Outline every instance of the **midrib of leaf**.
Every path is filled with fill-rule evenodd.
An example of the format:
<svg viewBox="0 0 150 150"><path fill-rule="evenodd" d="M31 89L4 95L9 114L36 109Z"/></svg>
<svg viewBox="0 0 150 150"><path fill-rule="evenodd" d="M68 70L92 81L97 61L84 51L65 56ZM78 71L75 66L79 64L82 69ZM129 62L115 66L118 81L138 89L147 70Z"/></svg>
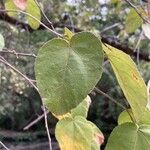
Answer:
<svg viewBox="0 0 150 150"><path fill-rule="evenodd" d="M137 139L138 135L137 137L138 129L138 127L135 133L135 143L133 148L135 149L133 150L136 150Z"/></svg>
<svg viewBox="0 0 150 150"><path fill-rule="evenodd" d="M138 130L147 142L150 146L150 141L148 141L143 132L139 130Z"/></svg>

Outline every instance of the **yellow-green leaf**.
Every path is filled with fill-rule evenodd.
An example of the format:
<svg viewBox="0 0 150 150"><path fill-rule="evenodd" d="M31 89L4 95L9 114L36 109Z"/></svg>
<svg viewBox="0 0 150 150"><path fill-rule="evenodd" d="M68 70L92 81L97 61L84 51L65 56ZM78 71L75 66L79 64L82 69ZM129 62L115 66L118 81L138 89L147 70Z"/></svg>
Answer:
<svg viewBox="0 0 150 150"><path fill-rule="evenodd" d="M109 46L103 46L104 50L105 51L108 58L113 69L117 79L122 89L124 94L130 105L132 109L135 118L138 123L141 119L144 113L146 113L147 107L146 109L147 101L147 88L135 64L131 58L130 57L130 56L123 52L113 47Z"/></svg>
<svg viewBox="0 0 150 150"><path fill-rule="evenodd" d="M70 41L72 37L74 34L74 33L69 30L69 29L65 27L64 32L64 39L67 39L65 40Z"/></svg>
<svg viewBox="0 0 150 150"><path fill-rule="evenodd" d="M74 118L65 118L59 121L56 126L56 132L55 130L57 141L58 139L59 145L61 150L90 150L91 148L91 142L93 138L93 131L91 127L91 126L86 119L78 116Z"/></svg>
<svg viewBox="0 0 150 150"><path fill-rule="evenodd" d="M133 8L132 8L128 14L127 15L125 21L125 28L128 33L132 33L135 32L136 28L137 29L142 25L143 21L141 18Z"/></svg>
<svg viewBox="0 0 150 150"><path fill-rule="evenodd" d="M27 3L26 12L30 14L40 21L41 21L41 13L39 8L34 0L28 0ZM29 16L26 16L28 22L31 27L31 28L36 29L40 26L40 23L33 18Z"/></svg>
<svg viewBox="0 0 150 150"><path fill-rule="evenodd" d="M60 149L63 150L99 150L100 146L103 142L104 141L104 137L102 133L92 122L88 121L83 117L79 116L77 116L73 118L72 117L68 117L61 120L57 123L55 133L56 133L56 137L59 143Z"/></svg>
<svg viewBox="0 0 150 150"><path fill-rule="evenodd" d="M131 117L129 116L132 115L132 113L131 109L128 109L128 110L130 114L130 115L129 115L127 111L125 109L122 113L121 111L121 114L119 115L118 122L119 125L127 122L132 122Z"/></svg>
<svg viewBox="0 0 150 150"><path fill-rule="evenodd" d="M6 0L4 3L6 11L7 10L16 10L17 8L13 1L14 0ZM15 17L16 16L16 12L7 12L9 16L11 16Z"/></svg>

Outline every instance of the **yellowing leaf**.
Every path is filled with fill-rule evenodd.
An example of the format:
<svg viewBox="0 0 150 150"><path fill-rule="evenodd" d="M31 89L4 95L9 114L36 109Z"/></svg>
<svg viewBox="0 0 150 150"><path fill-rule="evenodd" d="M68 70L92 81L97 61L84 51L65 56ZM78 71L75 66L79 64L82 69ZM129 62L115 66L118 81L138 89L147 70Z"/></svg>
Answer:
<svg viewBox="0 0 150 150"><path fill-rule="evenodd" d="M125 28L128 33L136 32L134 31L139 28L142 24L143 22L141 18L133 8L132 8L128 14L127 14L125 22Z"/></svg>
<svg viewBox="0 0 150 150"><path fill-rule="evenodd" d="M122 90L132 109L135 118L138 123L141 119L144 113L146 113L147 107L146 109L147 101L147 89L145 84L139 72L138 71L136 66L132 59L131 60L130 56L119 50L113 47L109 46L104 46L104 51L105 51L108 58L113 69L120 86L121 86Z"/></svg>
<svg viewBox="0 0 150 150"><path fill-rule="evenodd" d="M60 149L63 150L99 150L100 146L104 141L104 137L102 133L92 122L88 121L83 117L79 116L77 116L73 118L72 117L68 117L61 120L57 123L55 133L56 133L56 137L59 143Z"/></svg>
<svg viewBox="0 0 150 150"><path fill-rule="evenodd" d="M74 33L69 30L69 29L65 27L64 32L64 39L67 39L65 40L70 41L72 37L74 34Z"/></svg>
<svg viewBox="0 0 150 150"><path fill-rule="evenodd" d="M17 8L13 1L14 0L6 0L4 3L6 11L7 10L16 10ZM9 16L11 16L15 17L16 15L16 13L14 12L7 12Z"/></svg>
<svg viewBox="0 0 150 150"><path fill-rule="evenodd" d="M26 12L30 14L40 21L41 21L41 13L39 8L34 0L28 0L27 3ZM31 28L36 29L40 26L40 23L33 18L29 16L26 16L28 22L31 27Z"/></svg>
<svg viewBox="0 0 150 150"><path fill-rule="evenodd" d="M93 138L93 131L91 127L91 126L86 119L78 116L79 117L71 118L65 118L59 121L56 126L56 132L55 130L56 136L57 141L58 139L59 145L61 150L91 150L91 142Z"/></svg>
<svg viewBox="0 0 150 150"><path fill-rule="evenodd" d="M25 10L27 6L27 0L13 0L13 1L16 6L17 7L22 10Z"/></svg>

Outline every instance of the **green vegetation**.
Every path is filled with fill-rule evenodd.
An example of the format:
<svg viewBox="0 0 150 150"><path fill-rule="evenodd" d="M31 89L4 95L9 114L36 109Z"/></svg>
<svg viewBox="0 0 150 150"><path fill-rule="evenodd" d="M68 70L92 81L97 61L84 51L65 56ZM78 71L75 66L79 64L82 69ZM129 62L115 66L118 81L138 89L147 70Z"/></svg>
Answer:
<svg viewBox="0 0 150 150"><path fill-rule="evenodd" d="M45 0L38 2L35 0L7 0L1 3L0 16L0 66L1 84L0 89L2 93L0 96L0 117L0 126L6 129L21 130L30 128L30 125L35 121L33 130L42 130L45 125L49 141L49 149L51 150L51 141L48 129L48 123L51 128L56 126L55 135L61 150L97 150L100 148L108 150L115 150L121 148L123 150L148 150L150 146L150 97L149 93L150 87L145 85L147 84L150 76L150 59L149 55L150 41L150 3L136 0L132 2L128 0L122 1L117 0L103 1L94 0L76 1L67 1ZM43 117L45 121L39 128L38 123ZM51 114L51 119L47 118L48 110ZM38 118L36 114L41 114Z"/></svg>

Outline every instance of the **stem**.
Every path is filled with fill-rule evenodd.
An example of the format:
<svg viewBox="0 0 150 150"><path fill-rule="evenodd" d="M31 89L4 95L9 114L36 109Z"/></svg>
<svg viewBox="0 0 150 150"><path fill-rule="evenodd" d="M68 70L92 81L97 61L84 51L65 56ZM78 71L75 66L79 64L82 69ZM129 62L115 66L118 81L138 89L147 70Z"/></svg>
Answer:
<svg viewBox="0 0 150 150"><path fill-rule="evenodd" d="M35 58L38 57L34 54L26 53L17 52L14 50L9 50L5 48L1 51L0 52L1 53L8 53L14 55L16 55L17 59L19 55L20 56L25 56L26 58L26 56Z"/></svg>
<svg viewBox="0 0 150 150"><path fill-rule="evenodd" d="M62 37L63 37L63 36L55 31L54 31L47 26L35 17L32 15L26 12L20 10L6 9L8 10L0 9L0 12L18 12L26 15L32 18L38 22L44 27L51 32L57 36Z"/></svg>
<svg viewBox="0 0 150 150"><path fill-rule="evenodd" d="M116 104L125 110L126 110L130 117L133 122L136 123L135 118L134 119L131 113L130 113L128 109L121 104L119 103L114 99L107 94L102 91L99 89L95 87L96 88L94 88L97 93L101 94Z"/></svg>
<svg viewBox="0 0 150 150"><path fill-rule="evenodd" d="M41 115L31 122L26 126L22 129L24 130L27 130L31 127L42 119L44 118L44 114ZM46 114L50 113L48 112L50 111L46 111Z"/></svg>
<svg viewBox="0 0 150 150"><path fill-rule="evenodd" d="M40 6L38 2L36 1L38 0L34 0L37 5L45 18L48 22L53 30L54 32L55 30L55 29L52 23L46 15L42 8Z"/></svg>
<svg viewBox="0 0 150 150"><path fill-rule="evenodd" d="M5 146L5 144L0 141L0 143L6 150L10 150Z"/></svg>
<svg viewBox="0 0 150 150"><path fill-rule="evenodd" d="M129 0L125 0L126 4L127 3L134 9L144 22L148 22L146 23L150 24L150 22L144 18L135 5L130 2Z"/></svg>

